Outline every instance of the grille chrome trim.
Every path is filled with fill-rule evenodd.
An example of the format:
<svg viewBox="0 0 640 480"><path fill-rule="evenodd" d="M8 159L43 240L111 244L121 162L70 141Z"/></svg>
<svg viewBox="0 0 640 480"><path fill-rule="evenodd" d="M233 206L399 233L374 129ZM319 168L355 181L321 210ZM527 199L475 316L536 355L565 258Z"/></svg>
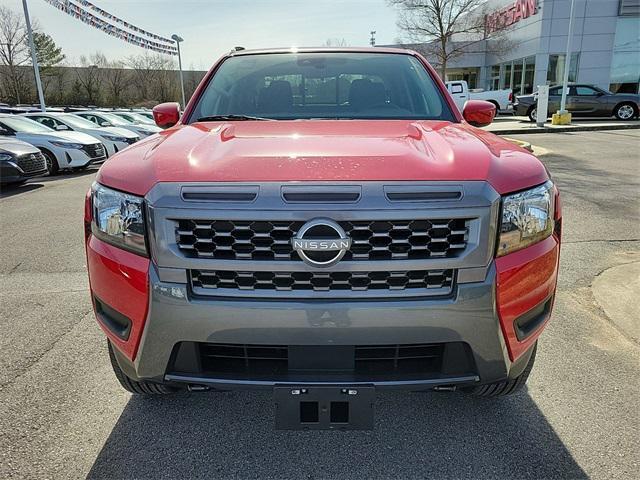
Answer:
<svg viewBox="0 0 640 480"><path fill-rule="evenodd" d="M38 153L33 153L22 155L16 158L15 162L17 165L23 172L27 176L33 174L41 173L43 169L46 170L46 160L44 156L41 152L36 152Z"/></svg>
<svg viewBox="0 0 640 480"><path fill-rule="evenodd" d="M493 258L500 202L500 195L485 181L445 182L383 182L373 181L359 183L362 193L358 202L346 208L344 204L294 204L286 202L282 196L282 189L301 183L264 182L249 184L239 184L231 182L191 183L157 183L145 197L148 207L150 247L153 263L160 270L181 271L168 281L189 285L188 270L219 270L243 272L319 272L318 267L311 266L300 260L279 259L248 262L243 259L233 260L188 256L178 246L175 227L177 221L201 218L245 222L270 220L305 223L314 218L329 218L336 222L387 221L421 218L428 218L434 221L442 219L467 219L466 246L456 256L419 259L343 260L323 271L346 272L401 271L451 269L462 272L480 269L484 272ZM278 292L258 290L250 293L240 291L238 297L293 299L318 298L338 298L345 299L367 297L379 298L391 296L401 298L436 294L431 290L408 289L401 291L344 292L282 291ZM187 187L232 189L237 192L259 192L253 202L232 201L215 203L183 199L182 192ZM396 192L447 191L463 191L462 197L455 200L392 202L386 196L385 190ZM328 190L336 187L336 182L310 182L304 186L322 186ZM196 295L211 296L211 290L202 289ZM222 297L214 291L213 296Z"/></svg>
<svg viewBox="0 0 640 480"><path fill-rule="evenodd" d="M284 292L288 295L317 298L327 294L334 298L342 295L352 297L362 296L387 298L395 293L414 296L446 296L452 294L455 282L455 274L453 270L406 271L342 272L252 272L190 270L190 279L192 290L197 295L234 296L280 296Z"/></svg>
<svg viewBox="0 0 640 480"><path fill-rule="evenodd" d="M418 260L455 257L466 249L469 230L468 223L472 218L447 218L445 219L365 220L338 222L352 241L352 247L344 254L343 261ZM177 221L175 230L177 247L185 256L223 260L301 260L291 243L305 223L299 222L260 220L255 221L183 219Z"/></svg>

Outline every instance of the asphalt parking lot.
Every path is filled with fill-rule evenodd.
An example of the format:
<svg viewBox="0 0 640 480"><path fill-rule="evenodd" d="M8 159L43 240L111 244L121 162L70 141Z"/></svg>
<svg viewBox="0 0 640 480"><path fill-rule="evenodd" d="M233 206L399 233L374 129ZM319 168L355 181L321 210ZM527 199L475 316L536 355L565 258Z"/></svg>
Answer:
<svg viewBox="0 0 640 480"><path fill-rule="evenodd" d="M108 361L105 341L94 320L87 290L82 225L83 197L96 171L36 180L17 188L3 190L0 199L0 478L437 478L635 478L639 473L640 419L640 345L613 322L598 303L591 288L594 279L612 267L640 261L640 131L623 131L543 134L514 136L549 151L542 157L562 191L564 216L560 282L553 319L540 341L537 362L525 393L498 400L470 398L459 393L387 393L378 395L376 429L368 432L274 432L272 399L268 393L208 393L149 399L130 396L118 385ZM639 301L621 296L620 302Z"/></svg>

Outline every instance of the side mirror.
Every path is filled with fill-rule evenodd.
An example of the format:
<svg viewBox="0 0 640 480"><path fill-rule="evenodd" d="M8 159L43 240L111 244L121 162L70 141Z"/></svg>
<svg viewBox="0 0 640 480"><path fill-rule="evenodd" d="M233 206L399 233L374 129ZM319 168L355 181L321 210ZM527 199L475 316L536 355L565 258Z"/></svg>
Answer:
<svg viewBox="0 0 640 480"><path fill-rule="evenodd" d="M69 127L63 124L58 124L55 129L59 131L63 131L70 130Z"/></svg>
<svg viewBox="0 0 640 480"><path fill-rule="evenodd" d="M493 120L496 113L496 106L490 102L482 100L468 100L463 107L463 118L471 125L477 127L482 127L490 124Z"/></svg>
<svg viewBox="0 0 640 480"><path fill-rule="evenodd" d="M180 119L179 103L175 102L168 102L157 105L153 109L153 115L156 125L162 128L168 128L178 123Z"/></svg>
<svg viewBox="0 0 640 480"><path fill-rule="evenodd" d="M101 121L103 122L100 122L100 126L104 127L108 127L112 126L110 122L105 121Z"/></svg>

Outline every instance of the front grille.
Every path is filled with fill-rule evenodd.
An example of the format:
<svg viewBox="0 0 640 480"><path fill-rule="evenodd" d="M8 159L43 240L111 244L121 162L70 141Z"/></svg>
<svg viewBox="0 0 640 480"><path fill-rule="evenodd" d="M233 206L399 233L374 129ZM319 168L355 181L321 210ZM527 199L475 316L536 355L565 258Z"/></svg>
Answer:
<svg viewBox="0 0 640 480"><path fill-rule="evenodd" d="M441 366L444 344L411 344L407 345L355 346L355 369L358 374L371 375L380 372L414 374L418 373L439 371Z"/></svg>
<svg viewBox="0 0 640 480"><path fill-rule="evenodd" d="M192 367L209 376L234 376L238 378L283 378L287 375L310 374L317 380L328 374L348 375L355 379L397 378L402 375L426 378L435 374L442 374L445 369L449 375L473 372L473 363L469 355L468 346L457 342L449 343L330 346L303 346L201 343L195 344L200 362ZM447 348L451 350L444 370L445 358L444 353ZM179 359L181 344L179 343L175 357ZM185 346L191 342L182 342ZM184 362L180 362L185 370Z"/></svg>
<svg viewBox="0 0 640 480"><path fill-rule="evenodd" d="M338 222L352 240L352 246L342 260L365 260L420 259L454 257L463 252L467 245L468 219L439 219L419 220L365 221L346 221ZM299 256L292 248L291 239L305 222L271 221L183 220L176 221L176 238L179 249L188 257L228 260L300 260Z"/></svg>
<svg viewBox="0 0 640 480"><path fill-rule="evenodd" d="M15 160L20 169L27 175L33 173L41 172L46 169L46 160L44 156L41 152L37 152L20 156Z"/></svg>
<svg viewBox="0 0 640 480"><path fill-rule="evenodd" d="M91 159L98 158L103 158L106 154L104 146L102 143L97 143L95 144L85 145L81 148Z"/></svg>
<svg viewBox="0 0 640 480"><path fill-rule="evenodd" d="M446 288L450 291L453 285L453 269L442 270L381 271L371 272L272 272L268 271L250 272L191 270L191 280L193 288L212 289L224 294L224 290L239 290L314 291L318 292L329 291L403 290L410 289L441 289Z"/></svg>

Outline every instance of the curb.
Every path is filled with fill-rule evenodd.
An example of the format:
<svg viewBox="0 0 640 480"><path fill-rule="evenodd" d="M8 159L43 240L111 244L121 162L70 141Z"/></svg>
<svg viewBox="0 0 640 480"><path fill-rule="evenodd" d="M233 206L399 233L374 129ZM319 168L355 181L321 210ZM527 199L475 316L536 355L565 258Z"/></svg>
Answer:
<svg viewBox="0 0 640 480"><path fill-rule="evenodd" d="M533 152L533 148L531 144L531 143L520 140L510 138L506 138L504 139L508 141L518 145L523 148L531 152Z"/></svg>
<svg viewBox="0 0 640 480"><path fill-rule="evenodd" d="M486 130L491 133L499 135L512 134L553 133L577 132L592 131L619 130L640 129L640 124L623 124L621 125L611 125L567 126L543 127L536 127L521 129L519 129Z"/></svg>

